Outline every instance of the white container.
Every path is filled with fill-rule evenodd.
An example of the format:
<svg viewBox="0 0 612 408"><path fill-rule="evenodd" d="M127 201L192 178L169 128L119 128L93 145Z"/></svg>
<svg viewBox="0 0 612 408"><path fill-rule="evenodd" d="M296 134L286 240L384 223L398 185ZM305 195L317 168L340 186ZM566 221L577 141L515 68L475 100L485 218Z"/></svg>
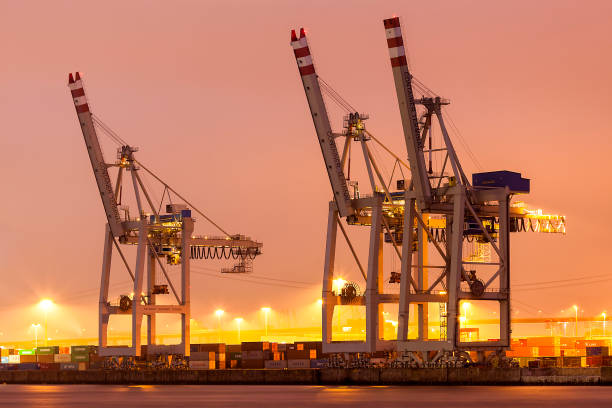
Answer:
<svg viewBox="0 0 612 408"><path fill-rule="evenodd" d="M20 356L18 355L9 355L8 358L8 363L11 364L19 364L20 362Z"/></svg>
<svg viewBox="0 0 612 408"><path fill-rule="evenodd" d="M300 368L298 369L306 368L310 368L310 360L308 359L294 359L292 360L287 360L287 366L289 369L293 369Z"/></svg>

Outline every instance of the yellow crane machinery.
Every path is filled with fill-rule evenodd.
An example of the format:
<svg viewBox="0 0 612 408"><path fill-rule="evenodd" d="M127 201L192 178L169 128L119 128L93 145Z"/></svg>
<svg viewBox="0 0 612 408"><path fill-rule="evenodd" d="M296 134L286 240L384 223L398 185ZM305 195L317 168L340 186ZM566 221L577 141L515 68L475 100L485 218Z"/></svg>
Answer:
<svg viewBox="0 0 612 408"><path fill-rule="evenodd" d="M357 352L396 351L417 366L469 360L468 351L479 351L482 359L485 354L502 354L510 345L510 232L529 231L565 234L565 217L529 210L523 204L510 201L515 195L530 193L530 181L517 172L499 171L472 174L471 179L466 175L454 147L445 123L445 106L451 102L435 94L409 72L399 18L395 17L383 21L402 125L406 153L396 154L365 128L368 115L359 112L317 74L305 30L291 31L291 43L332 188L333 198L329 207L322 294L322 335L324 352ZM499 341L467 342L460 338L460 302L469 299L488 301L499 304ZM367 286L363 294L334 289L336 243L339 228ZM332 319L336 305L365 305L366 332L364 341L332 341ZM358 182L350 178L350 155L352 143L362 152L371 195L360 194ZM383 340L383 304L398 303L398 325L397 340ZM350 226L364 226L370 229L367 262L363 264L350 238ZM400 271L390 271L388 282L399 284L399 293L384 290L383 254L385 243L402 266ZM429 338L428 308L432 302L444 313L445 335L437 339ZM331 128L323 93L346 112L342 132L334 133ZM375 153L378 148L391 157L394 172L389 180L383 174ZM418 332L409 338L408 333L411 304L417 320Z"/></svg>
<svg viewBox="0 0 612 408"><path fill-rule="evenodd" d="M262 243L240 234L229 234L154 173L135 158L138 149L128 144L91 112L80 73L70 74L68 84L107 218L99 300L99 356L141 356L141 331L143 316L147 316L147 354L157 354L190 356L190 266L193 259L227 259L236 261L234 267L221 269L227 273L243 273L252 271L252 260L262 252ZM115 305L109 299L109 287L113 249L118 253L123 265L133 282L132 294L121 296ZM157 314L175 314L181 316L181 343L174 345L156 345L156 318ZM111 315L132 315L132 338L130 347L108 347L108 324ZM100 129L119 144L116 162L108 163L104 160L96 128ZM194 233L195 218L191 212L195 212L220 231L221 236L201 236ZM160 203L155 203L141 176L144 171L164 188ZM131 178L133 197L137 206L137 214L130 214L128 206L121 204L124 187L129 184L124 177ZM125 245L137 247L135 264L130 262L122 249ZM174 266L180 267L180 282L176 286L170 276L170 268ZM171 303L157 304L158 295L172 294L174 299ZM108 168L117 168L116 182L112 184ZM171 195L182 202L172 202Z"/></svg>

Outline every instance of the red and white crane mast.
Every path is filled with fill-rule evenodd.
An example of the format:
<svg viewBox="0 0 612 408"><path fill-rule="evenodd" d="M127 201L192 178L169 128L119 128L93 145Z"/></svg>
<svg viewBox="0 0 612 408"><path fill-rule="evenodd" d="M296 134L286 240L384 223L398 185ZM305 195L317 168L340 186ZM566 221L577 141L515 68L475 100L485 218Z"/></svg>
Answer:
<svg viewBox="0 0 612 408"><path fill-rule="evenodd" d="M74 103L94 174L99 190L109 226L114 237L119 237L124 235L125 231L120 217L115 194L110 178L107 166L103 156L94 124L85 93L82 80L78 71L75 75L69 74L69 87Z"/></svg>
<svg viewBox="0 0 612 408"><path fill-rule="evenodd" d="M314 124L333 192L334 199L341 217L347 217L353 213L347 183L332 131L328 115L326 110L317 76L304 29L302 27L299 40L294 29L291 33L291 44L293 48Z"/></svg>

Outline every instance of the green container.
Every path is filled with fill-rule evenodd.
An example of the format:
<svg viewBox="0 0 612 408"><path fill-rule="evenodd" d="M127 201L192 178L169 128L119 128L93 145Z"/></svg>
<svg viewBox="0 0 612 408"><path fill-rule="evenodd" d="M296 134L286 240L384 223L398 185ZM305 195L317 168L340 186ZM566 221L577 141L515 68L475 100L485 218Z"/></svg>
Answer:
<svg viewBox="0 0 612 408"><path fill-rule="evenodd" d="M39 347L35 349L37 355L48 355L59 354L59 346L51 346L49 347Z"/></svg>
<svg viewBox="0 0 612 408"><path fill-rule="evenodd" d="M88 354L94 351L94 346L88 345L84 345L82 346L71 346L71 354Z"/></svg>
<svg viewBox="0 0 612 408"><path fill-rule="evenodd" d="M77 354L72 354L71 357L71 361L74 362L88 362L90 361L90 357L88 353L79 353Z"/></svg>
<svg viewBox="0 0 612 408"><path fill-rule="evenodd" d="M34 355L36 354L36 350L34 349L21 349L23 350L18 350L18 354L21 355Z"/></svg>

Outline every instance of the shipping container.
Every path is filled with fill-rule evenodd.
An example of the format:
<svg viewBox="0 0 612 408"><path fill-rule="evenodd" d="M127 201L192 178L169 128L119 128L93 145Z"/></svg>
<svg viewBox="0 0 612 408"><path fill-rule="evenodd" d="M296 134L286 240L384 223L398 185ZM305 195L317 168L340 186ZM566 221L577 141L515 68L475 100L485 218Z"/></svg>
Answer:
<svg viewBox="0 0 612 408"><path fill-rule="evenodd" d="M264 367L264 360L262 359L245 359L241 360L241 368L248 369L263 369Z"/></svg>
<svg viewBox="0 0 612 408"><path fill-rule="evenodd" d="M603 357L600 355L596 356L587 356L586 359L586 365L589 367L601 367L603 361Z"/></svg>
<svg viewBox="0 0 612 408"><path fill-rule="evenodd" d="M4 356L0 357L0 364L8 364L9 362L9 356L7 355L8 356Z"/></svg>
<svg viewBox="0 0 612 408"><path fill-rule="evenodd" d="M71 362L84 362L88 363L90 360L90 355L88 354L71 354Z"/></svg>
<svg viewBox="0 0 612 408"><path fill-rule="evenodd" d="M326 368L328 363L328 360L324 359L320 359L316 360L312 359L314 360L310 360L310 368Z"/></svg>
<svg viewBox="0 0 612 408"><path fill-rule="evenodd" d="M241 368L241 360L229 360L229 367L227 367L233 369L240 368Z"/></svg>
<svg viewBox="0 0 612 408"><path fill-rule="evenodd" d="M190 360L189 365L190 369L195 370L214 370L215 368L215 361L213 360L203 361L205 360L193 361Z"/></svg>
<svg viewBox="0 0 612 408"><path fill-rule="evenodd" d="M227 356L226 355L226 359L231 360L241 360L242 358L242 353L240 352L229 352Z"/></svg>
<svg viewBox="0 0 612 408"><path fill-rule="evenodd" d="M270 342L242 342L241 345L241 351L260 351L269 350L270 346Z"/></svg>
<svg viewBox="0 0 612 408"><path fill-rule="evenodd" d="M241 344L236 344L238 345L226 345L226 353L239 353L242 351Z"/></svg>
<svg viewBox="0 0 612 408"><path fill-rule="evenodd" d="M287 360L295 360L310 359L311 357L311 350L307 350L301 349L303 350L289 350L286 352L286 356ZM316 350L314 350L315 354L315 359L316 357Z"/></svg>
<svg viewBox="0 0 612 408"><path fill-rule="evenodd" d="M20 358L21 356L17 354L13 355L9 355L8 358L8 363L11 364L18 364L21 362Z"/></svg>
<svg viewBox="0 0 612 408"><path fill-rule="evenodd" d="M79 364L77 363L60 363L60 370L70 370L75 371L79 369Z"/></svg>
<svg viewBox="0 0 612 408"><path fill-rule="evenodd" d="M41 355L36 355L36 361L40 363L53 363L54 361L54 354L43 354Z"/></svg>
<svg viewBox="0 0 612 408"><path fill-rule="evenodd" d="M42 370L59 370L60 366L60 363L56 363L52 362L48 363L46 362L42 362L40 363L39 364L39 369Z"/></svg>
<svg viewBox="0 0 612 408"><path fill-rule="evenodd" d="M86 371L89 367L89 363L87 362L78 362L78 370L81 371Z"/></svg>
<svg viewBox="0 0 612 408"><path fill-rule="evenodd" d="M71 351L69 346L65 347L60 346L58 354L71 354Z"/></svg>
<svg viewBox="0 0 612 408"><path fill-rule="evenodd" d="M607 356L602 356L602 366L606 366L607 367L612 366L612 356L606 355Z"/></svg>
<svg viewBox="0 0 612 408"><path fill-rule="evenodd" d="M18 354L23 356L24 355L36 355L35 349L22 349L18 351Z"/></svg>
<svg viewBox="0 0 612 408"><path fill-rule="evenodd" d="M581 367L581 357L571 356L564 356L562 359L562 366L565 367L570 367L574 368Z"/></svg>
<svg viewBox="0 0 612 408"><path fill-rule="evenodd" d="M20 363L36 363L37 361L37 356L35 355L21 355L20 358Z"/></svg>
<svg viewBox="0 0 612 408"><path fill-rule="evenodd" d="M264 352L265 351L259 350L243 350L241 354L242 356L242 360L263 360L265 359Z"/></svg>
<svg viewBox="0 0 612 408"><path fill-rule="evenodd" d="M215 361L215 353L214 351L206 352L201 352L197 351L199 352L192 352L190 356L190 361Z"/></svg>
<svg viewBox="0 0 612 408"><path fill-rule="evenodd" d="M191 347L191 351L194 352L206 352L225 353L226 351L226 345L223 343L213 343L209 344L192 344Z"/></svg>
<svg viewBox="0 0 612 408"><path fill-rule="evenodd" d="M290 369L295 369L310 368L310 360L308 359L288 359L287 362L287 367Z"/></svg>
<svg viewBox="0 0 612 408"><path fill-rule="evenodd" d="M608 354L608 347L606 346L586 346L585 351L586 351L586 355L587 357L592 356L607 356Z"/></svg>
<svg viewBox="0 0 612 408"><path fill-rule="evenodd" d="M35 349L37 355L50 355L59 354L59 346L49 346L47 347L39 347Z"/></svg>
<svg viewBox="0 0 612 408"><path fill-rule="evenodd" d="M265 361L265 368L268 369L285 369L288 367L287 362L286 360L267 360L269 361Z"/></svg>
<svg viewBox="0 0 612 408"><path fill-rule="evenodd" d="M532 369L539 368L540 368L540 360L532 360L528 362L528 368Z"/></svg>
<svg viewBox="0 0 612 408"><path fill-rule="evenodd" d="M285 343L281 343L283 344L277 344L277 351L280 352L286 352L287 348L287 344Z"/></svg>
<svg viewBox="0 0 612 408"><path fill-rule="evenodd" d="M39 363L33 362L23 362L18 365L19 368L17 369L22 370L38 370L39 368Z"/></svg>
<svg viewBox="0 0 612 408"><path fill-rule="evenodd" d="M54 362L59 363L69 363L73 360L72 359L70 354L58 354L54 355Z"/></svg>
<svg viewBox="0 0 612 408"><path fill-rule="evenodd" d="M70 349L70 353L73 354L84 353L88 354L91 353L95 353L97 352L97 348L96 346L86 345L82 345L80 346L71 346Z"/></svg>

